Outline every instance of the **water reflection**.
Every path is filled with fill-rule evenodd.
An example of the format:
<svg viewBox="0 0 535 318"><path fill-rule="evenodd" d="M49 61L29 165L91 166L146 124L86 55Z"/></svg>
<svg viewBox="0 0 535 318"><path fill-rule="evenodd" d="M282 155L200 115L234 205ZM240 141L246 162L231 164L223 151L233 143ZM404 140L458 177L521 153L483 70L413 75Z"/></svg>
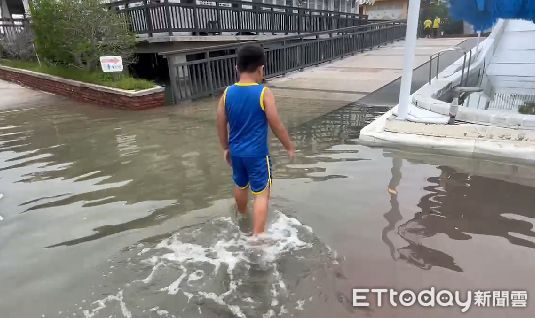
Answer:
<svg viewBox="0 0 535 318"><path fill-rule="evenodd" d="M418 205L422 210L422 215L418 222L422 229L418 235L428 237L442 233L455 240L466 240L471 238L471 234L480 234L506 238L510 243L530 248L535 248L533 225L535 200L535 188L505 181L459 172L449 166L439 166L440 176L427 179L432 184L424 189L430 192L423 197Z"/></svg>
<svg viewBox="0 0 535 318"><path fill-rule="evenodd" d="M228 170L220 163L217 145L211 137L212 131L207 131L197 118L183 118L167 116L166 110L137 114L101 109L74 107L71 112L51 107L44 109L22 110L18 112L2 113L0 117L0 127L4 127L0 136L0 166L3 184L13 184L8 197L15 202L5 219L14 218L19 213L51 213L63 207L82 215L106 213L106 219L115 221L110 222L100 221L101 225L94 227L93 234L58 243L49 246L72 245L128 230L159 224L172 217L185 211L210 205L207 201L211 196L221 197L227 193L221 189L227 183ZM207 141L203 148L198 148L197 137ZM175 140L174 135L180 135L180 140Z"/></svg>
<svg viewBox="0 0 535 318"><path fill-rule="evenodd" d="M390 202L391 208L384 216L388 223L382 231L382 239L389 249L391 256L394 260L401 259L422 269L428 270L435 266L446 268L458 272L463 270L457 265L456 265L452 257L441 251L427 247L420 242L421 238L426 237L422 232L426 230L419 221L423 218L424 213L416 213L413 218L399 225L397 225L403 218L401 214L398 199L398 189L402 176L401 170L403 160L395 155L392 159L391 177L387 191L390 196ZM396 247L390 237L396 234L405 241L408 245L401 247Z"/></svg>
<svg viewBox="0 0 535 318"><path fill-rule="evenodd" d="M347 176L332 174L325 174L326 168L318 164L338 162L355 162L367 159L346 155L350 152L346 149L338 150L332 146L343 144L355 145L361 129L389 109L385 107L367 107L358 103L353 103L297 126L289 129L298 150L298 161L291 165L284 157L284 151L278 143L272 143L272 150L274 157L280 159L275 164L276 178L305 178L315 181L322 181L339 178L346 178Z"/></svg>
<svg viewBox="0 0 535 318"><path fill-rule="evenodd" d="M388 212L383 215L388 223L385 227L382 232L382 240L388 247L392 258L395 260L399 258L399 254L392 241L389 236L393 234L396 224L403 219L400 212L399 204L397 196L398 196L398 187L402 176L401 171L402 163L402 159L395 157L392 158L391 178L388 187L387 191L390 196L390 202L391 208Z"/></svg>
<svg viewBox="0 0 535 318"><path fill-rule="evenodd" d="M49 247L71 246L94 241L117 234L156 226L192 210L209 207L216 200L229 197L230 172L221 159L213 125L213 101L209 100L206 104L182 109L164 109L135 113L74 105L66 107L47 107L0 113L0 177L3 184L11 186L4 191L9 209L2 213L3 224L18 221L33 224L35 216L56 219L55 225L69 229L65 235L47 235L47 241L41 241L39 245ZM352 105L302 124L304 118L315 118L311 115L293 112L290 127L293 137L302 151L297 162L301 167L289 167L282 150L275 142L272 150L275 161L275 177L280 178L295 178L304 177L314 181L320 181L347 177L339 174L324 175L325 168L317 163L353 160L333 157L333 152L324 152L326 148L356 136L361 128L383 110ZM50 228L40 228L37 233L48 233Z"/></svg>
<svg viewBox="0 0 535 318"><path fill-rule="evenodd" d="M387 191L390 197L390 210L382 216L388 221L382 232L382 240L389 250L391 257L395 260L401 259L422 269L429 269L436 266L459 272L463 271L451 256L439 250L427 247L422 243L425 239L444 233L452 240L469 240L475 234L503 237L513 244L531 248L535 248L535 234L533 230L535 215L533 209L535 205L534 188L510 182L459 172L448 166L438 166L440 176L427 178L430 185L423 187L427 194L423 195L417 206L421 209L410 219L401 223L403 219L398 200L398 189L402 176L401 172L403 160L396 154L385 154L392 157L391 177ZM396 236L409 244L400 248L394 244Z"/></svg>

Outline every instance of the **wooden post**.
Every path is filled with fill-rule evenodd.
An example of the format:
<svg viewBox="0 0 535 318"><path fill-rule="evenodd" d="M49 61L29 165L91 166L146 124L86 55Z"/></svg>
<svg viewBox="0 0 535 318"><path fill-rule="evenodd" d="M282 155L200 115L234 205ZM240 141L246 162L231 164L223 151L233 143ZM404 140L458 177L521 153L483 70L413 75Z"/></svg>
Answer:
<svg viewBox="0 0 535 318"><path fill-rule="evenodd" d="M331 43L330 48L331 46L331 55L329 61L329 63L333 63L332 62L335 56L335 47L333 39L333 33L331 32L330 31L329 36Z"/></svg>
<svg viewBox="0 0 535 318"><path fill-rule="evenodd" d="M198 35L200 34L200 30L198 12L197 1L195 0L193 0L193 10L194 28L193 35Z"/></svg>
<svg viewBox="0 0 535 318"><path fill-rule="evenodd" d="M317 49L317 56L316 65L319 65L321 60L321 45L320 36L318 35L316 35Z"/></svg>
<svg viewBox="0 0 535 318"><path fill-rule="evenodd" d="M223 30L221 15L221 9L222 11L219 1L216 2L217 21L217 32L218 34L222 34Z"/></svg>
<svg viewBox="0 0 535 318"><path fill-rule="evenodd" d="M173 35L172 26L172 22L171 17L169 0L164 0L164 3L166 15L168 32L169 36L171 36Z"/></svg>
<svg viewBox="0 0 535 318"><path fill-rule="evenodd" d="M304 46L305 48L304 41L304 37L301 37L301 44L299 47L299 51L300 61L299 61L301 65L300 71L302 72L304 70L305 62L305 51Z"/></svg>
<svg viewBox="0 0 535 318"><path fill-rule="evenodd" d="M287 68L287 56L288 58L287 50L286 41L283 41L283 68L282 75L284 76L286 74Z"/></svg>
<svg viewBox="0 0 535 318"><path fill-rule="evenodd" d="M252 0L254 1L252 2L257 4L253 5L253 10L255 17L255 26L254 28L257 32L258 35L260 32L260 14L261 6L257 3L262 3L256 0Z"/></svg>
<svg viewBox="0 0 535 318"><path fill-rule="evenodd" d="M148 35L151 37L153 36L153 31L152 18L150 12L149 1L151 0L145 0L144 2L146 19Z"/></svg>
<svg viewBox="0 0 535 318"><path fill-rule="evenodd" d="M238 11L237 10L238 18L237 20L238 24L238 32L242 32L242 17L243 5L241 4L239 4Z"/></svg>
<svg viewBox="0 0 535 318"><path fill-rule="evenodd" d="M341 34L342 46L342 50L341 59L343 59L345 55L345 40L346 34L341 33L343 34Z"/></svg>
<svg viewBox="0 0 535 318"><path fill-rule="evenodd" d="M274 36L275 34L275 18L274 9L275 8L271 7L271 28L273 32L272 33Z"/></svg>
<svg viewBox="0 0 535 318"><path fill-rule="evenodd" d="M208 84L210 87L210 91L213 97L215 94L215 90L213 80L213 74L210 61L209 58L209 52L205 52L204 56L206 61L207 69Z"/></svg>
<svg viewBox="0 0 535 318"><path fill-rule="evenodd" d="M302 10L300 7L297 11L298 18L297 16L298 28L297 33L300 34L301 34L302 28Z"/></svg>

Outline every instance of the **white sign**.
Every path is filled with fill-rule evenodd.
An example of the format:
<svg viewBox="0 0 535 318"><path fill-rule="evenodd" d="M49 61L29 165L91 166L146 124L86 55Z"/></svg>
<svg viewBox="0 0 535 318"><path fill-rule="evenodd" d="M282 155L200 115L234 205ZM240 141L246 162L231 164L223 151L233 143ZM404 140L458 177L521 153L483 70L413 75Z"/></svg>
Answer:
<svg viewBox="0 0 535 318"><path fill-rule="evenodd" d="M122 58L121 56L101 56L100 59L101 67L103 72L121 72L123 71L123 67Z"/></svg>

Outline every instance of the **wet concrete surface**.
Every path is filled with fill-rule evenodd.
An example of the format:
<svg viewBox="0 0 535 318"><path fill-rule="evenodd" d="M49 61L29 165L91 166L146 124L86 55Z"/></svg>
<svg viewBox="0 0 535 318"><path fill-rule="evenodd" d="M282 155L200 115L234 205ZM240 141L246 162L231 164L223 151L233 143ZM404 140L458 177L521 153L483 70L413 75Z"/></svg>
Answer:
<svg viewBox="0 0 535 318"><path fill-rule="evenodd" d="M399 100L399 94L401 79L398 78L393 81L360 99L360 102L367 105L373 105L388 106L392 107L398 104ZM428 57L428 61L414 69L411 89L411 93L413 93L424 85L429 81L429 76L435 77L437 73L437 60L435 59L431 62L429 62L429 55ZM438 67L439 73L445 69L454 62L463 56L463 52L457 51L450 51L442 53L441 55ZM474 48L477 44L479 40L472 38L460 42L457 46L467 50ZM430 71L430 65L431 63L431 74Z"/></svg>
<svg viewBox="0 0 535 318"><path fill-rule="evenodd" d="M295 97L307 99L330 100L338 100L341 106L359 99L382 88L386 85L390 84L402 75L404 52L404 41L396 41L371 50L360 52L342 59L322 64L316 67L311 67L302 72L293 72L284 77L270 80L270 84L280 96ZM418 68L429 61L429 56L467 41L463 38L450 38L428 39L421 38L417 40L416 46L414 68ZM392 89L384 92L384 96L394 93L388 100L397 99L398 94L393 87ZM443 56L441 64L442 69L452 61L447 56ZM415 75L415 87L423 85L422 79L418 80L421 76ZM422 74L426 77L423 81L427 81L427 74ZM467 43L473 43L470 38ZM372 104L367 102L368 106Z"/></svg>
<svg viewBox="0 0 535 318"><path fill-rule="evenodd" d="M14 83L6 81L0 79L0 111L12 110L17 111L18 109L39 107L49 105L70 105L70 100L64 97L56 96L52 94L43 92L20 86Z"/></svg>
<svg viewBox="0 0 535 318"><path fill-rule="evenodd" d="M358 102L338 109L338 101L279 98L279 107L299 150L297 159L290 163L279 145L272 140L274 185L269 231L276 240L260 251L247 243L247 225L233 220L230 172L220 156L214 122L215 99L207 99L188 105L138 112L130 112L72 103L0 112L0 294L0 317L430 317L463 317L457 307L436 309L377 307L357 310L351 306L351 288L447 288L457 290L524 290L534 293L535 238L535 168L523 165L364 147L356 142L359 130L389 107L366 107ZM533 317L535 311L530 303L529 308L472 308L467 317Z"/></svg>

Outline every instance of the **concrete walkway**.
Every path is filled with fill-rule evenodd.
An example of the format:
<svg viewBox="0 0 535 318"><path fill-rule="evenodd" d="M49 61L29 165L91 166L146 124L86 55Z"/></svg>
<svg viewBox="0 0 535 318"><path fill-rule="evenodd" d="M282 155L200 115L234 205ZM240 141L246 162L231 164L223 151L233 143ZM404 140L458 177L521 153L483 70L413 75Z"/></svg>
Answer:
<svg viewBox="0 0 535 318"><path fill-rule="evenodd" d="M400 77L402 73L404 48L404 40L380 48L365 52L314 68L307 69L303 72L290 73L287 77L270 80L270 85L274 90L277 96L284 97L332 101L339 106L343 106L349 102L353 102L385 86ZM419 39L417 43L416 57L414 67L416 68L429 61L430 55L447 48L458 45L466 40L463 38L443 38L439 39Z"/></svg>

